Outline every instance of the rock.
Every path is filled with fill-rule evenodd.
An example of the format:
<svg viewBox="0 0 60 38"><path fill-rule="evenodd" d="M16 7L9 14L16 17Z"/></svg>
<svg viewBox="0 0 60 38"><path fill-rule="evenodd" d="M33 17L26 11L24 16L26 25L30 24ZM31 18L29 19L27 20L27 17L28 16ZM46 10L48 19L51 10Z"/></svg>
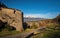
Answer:
<svg viewBox="0 0 60 38"><path fill-rule="evenodd" d="M56 18L56 19L60 25L60 16L59 14Z"/></svg>
<svg viewBox="0 0 60 38"><path fill-rule="evenodd" d="M1 2L0 3L0 7L4 7L7 8L7 6Z"/></svg>
<svg viewBox="0 0 60 38"><path fill-rule="evenodd" d="M9 24L11 26L15 27L17 31L22 31L23 29L23 13L19 10L13 9L11 8L1 7L0 10L1 8L0 13L0 20L5 23L6 21L8 25Z"/></svg>
<svg viewBox="0 0 60 38"><path fill-rule="evenodd" d="M60 15L57 16L57 17L53 19L53 21L59 23L60 25Z"/></svg>

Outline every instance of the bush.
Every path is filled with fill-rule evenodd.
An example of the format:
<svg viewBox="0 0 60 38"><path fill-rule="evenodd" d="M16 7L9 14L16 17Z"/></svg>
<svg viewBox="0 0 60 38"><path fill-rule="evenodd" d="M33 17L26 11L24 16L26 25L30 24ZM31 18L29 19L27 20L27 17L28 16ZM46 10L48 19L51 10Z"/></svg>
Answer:
<svg viewBox="0 0 60 38"><path fill-rule="evenodd" d="M30 27L33 29L39 28L37 26L37 25L33 24L34 25Z"/></svg>
<svg viewBox="0 0 60 38"><path fill-rule="evenodd" d="M47 26L47 28L53 28L53 29L57 27L58 26L60 26L56 23L48 23Z"/></svg>
<svg viewBox="0 0 60 38"><path fill-rule="evenodd" d="M15 30L17 29L11 26L7 26L9 25L5 26L5 28L9 31Z"/></svg>

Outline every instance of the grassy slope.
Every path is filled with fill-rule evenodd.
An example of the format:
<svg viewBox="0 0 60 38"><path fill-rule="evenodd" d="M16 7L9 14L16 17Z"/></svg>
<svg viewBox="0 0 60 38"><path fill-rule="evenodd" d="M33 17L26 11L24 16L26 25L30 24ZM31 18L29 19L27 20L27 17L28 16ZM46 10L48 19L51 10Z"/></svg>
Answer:
<svg viewBox="0 0 60 38"><path fill-rule="evenodd" d="M16 31L4 31L0 32L0 37L4 36L13 35L21 33L22 32Z"/></svg>
<svg viewBox="0 0 60 38"><path fill-rule="evenodd" d="M48 29L44 31L39 34L35 35L29 38L60 38L60 30L58 30Z"/></svg>

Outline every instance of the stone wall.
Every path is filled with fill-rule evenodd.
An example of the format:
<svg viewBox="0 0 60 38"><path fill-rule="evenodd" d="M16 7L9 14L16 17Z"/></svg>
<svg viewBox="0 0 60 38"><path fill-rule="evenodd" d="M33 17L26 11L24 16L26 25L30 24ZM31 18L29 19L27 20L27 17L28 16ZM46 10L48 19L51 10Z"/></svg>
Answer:
<svg viewBox="0 0 60 38"><path fill-rule="evenodd" d="M0 10L0 19L2 22L6 22L11 26L15 27L17 31L22 31L23 29L23 13L19 10L14 9L10 8L5 8L1 7Z"/></svg>

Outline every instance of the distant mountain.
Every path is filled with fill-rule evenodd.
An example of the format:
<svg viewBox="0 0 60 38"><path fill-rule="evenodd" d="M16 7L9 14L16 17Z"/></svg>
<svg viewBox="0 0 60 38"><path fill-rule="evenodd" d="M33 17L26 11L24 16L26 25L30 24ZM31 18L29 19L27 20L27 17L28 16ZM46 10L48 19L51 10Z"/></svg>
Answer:
<svg viewBox="0 0 60 38"><path fill-rule="evenodd" d="M45 18L36 18L24 17L24 21L34 21L43 20Z"/></svg>

